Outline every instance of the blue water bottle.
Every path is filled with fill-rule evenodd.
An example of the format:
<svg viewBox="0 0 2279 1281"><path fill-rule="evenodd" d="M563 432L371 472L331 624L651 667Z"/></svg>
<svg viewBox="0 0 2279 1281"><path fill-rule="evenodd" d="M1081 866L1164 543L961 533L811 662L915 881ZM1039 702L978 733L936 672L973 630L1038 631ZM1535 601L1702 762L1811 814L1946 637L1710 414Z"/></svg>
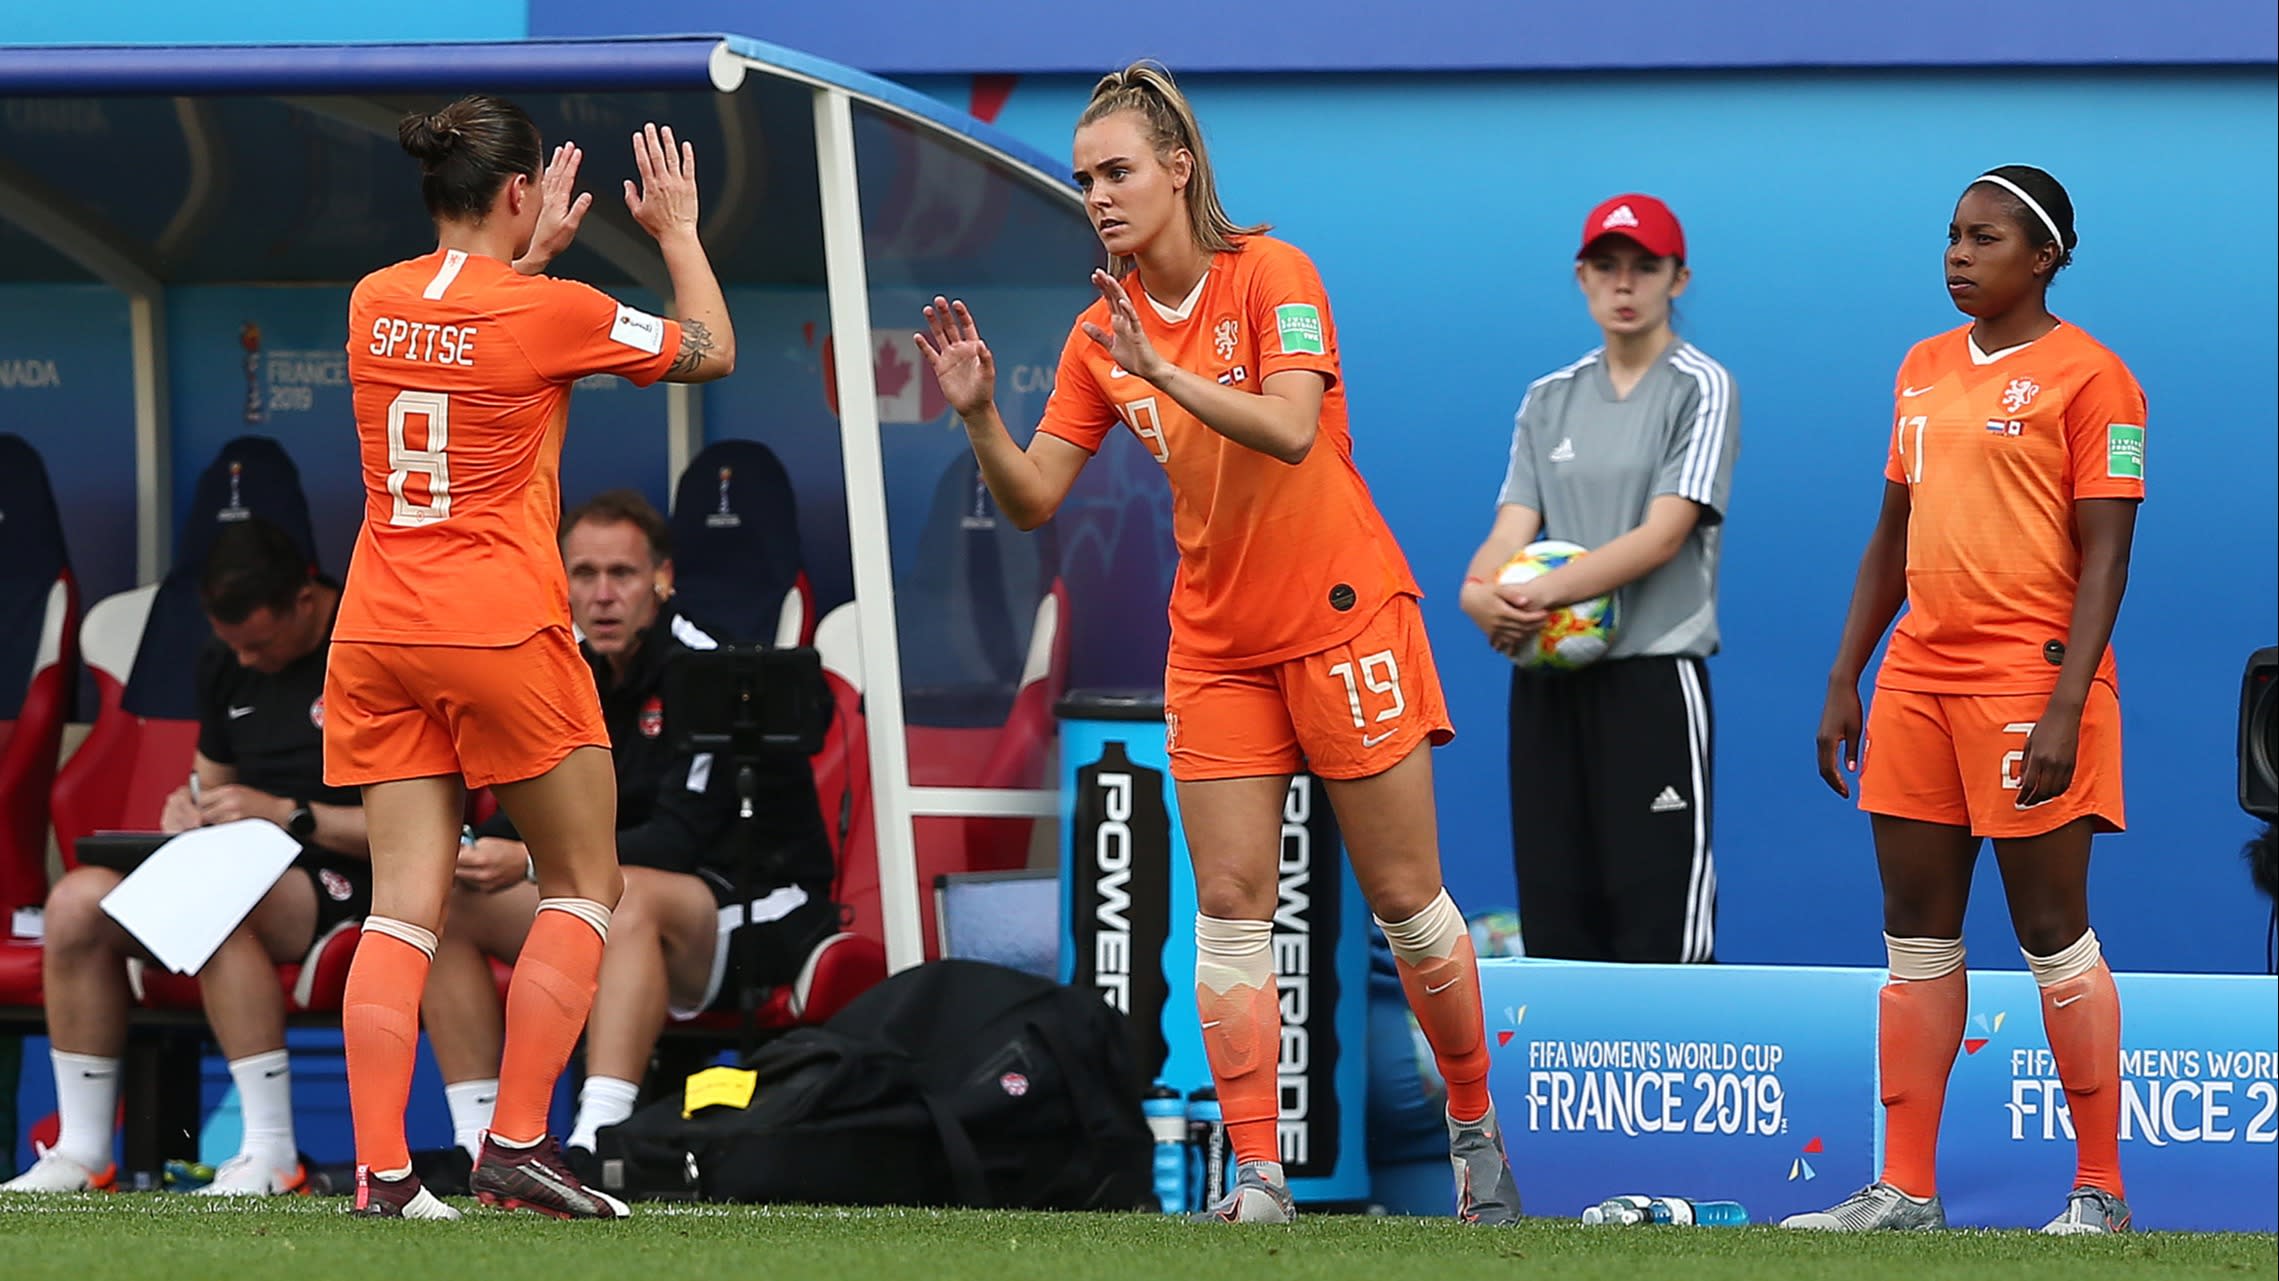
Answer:
<svg viewBox="0 0 2279 1281"><path fill-rule="evenodd" d="M1675 1197L1653 1198L1650 1211L1651 1221L1657 1224L1710 1227L1745 1226L1750 1222L1745 1207L1731 1200L1696 1201Z"/></svg>
<svg viewBox="0 0 2279 1281"><path fill-rule="evenodd" d="M1221 1107L1214 1088L1202 1088L1188 1094L1186 1114L1189 1155L1189 1192L1191 1209L1206 1209L1225 1191L1231 1178L1227 1160L1227 1143Z"/></svg>
<svg viewBox="0 0 2279 1281"><path fill-rule="evenodd" d="M1186 1108L1178 1090L1159 1083L1148 1091L1143 1100L1143 1110L1154 1144L1154 1182L1161 1209L1165 1214L1180 1214L1188 1208L1189 1154Z"/></svg>

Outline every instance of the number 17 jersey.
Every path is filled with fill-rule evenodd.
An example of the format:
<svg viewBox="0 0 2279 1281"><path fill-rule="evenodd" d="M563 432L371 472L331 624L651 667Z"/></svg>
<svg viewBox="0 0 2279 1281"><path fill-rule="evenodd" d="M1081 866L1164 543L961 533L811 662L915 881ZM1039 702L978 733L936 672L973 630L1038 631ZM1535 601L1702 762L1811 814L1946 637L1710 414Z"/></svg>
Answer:
<svg viewBox="0 0 2279 1281"><path fill-rule="evenodd" d="M566 581L556 541L560 511L559 458L572 383L588 374L613 373L645 387L666 373L681 344L678 323L623 306L589 285L522 274L497 258L441 250L373 272L358 283L350 299L347 359L367 502L333 636L342 641L497 647L512 645L549 626L569 627Z"/></svg>

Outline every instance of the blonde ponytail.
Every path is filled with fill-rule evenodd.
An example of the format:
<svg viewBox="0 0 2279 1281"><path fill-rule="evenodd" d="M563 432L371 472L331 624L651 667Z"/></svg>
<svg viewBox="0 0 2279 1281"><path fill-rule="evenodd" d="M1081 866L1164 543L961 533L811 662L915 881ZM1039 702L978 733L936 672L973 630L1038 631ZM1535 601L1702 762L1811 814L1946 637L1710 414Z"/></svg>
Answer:
<svg viewBox="0 0 2279 1281"><path fill-rule="evenodd" d="M1234 249L1234 237L1264 233L1269 225L1240 226L1231 219L1220 202L1202 134L1191 105L1166 67L1154 60L1140 60L1099 80L1078 122L1078 129L1123 111L1137 112L1143 121L1146 138L1160 162L1168 163L1176 151L1183 148L1193 156L1193 167L1184 195L1192 233L1199 248L1214 253ZM1110 270L1120 277L1135 266L1129 256L1111 255Z"/></svg>

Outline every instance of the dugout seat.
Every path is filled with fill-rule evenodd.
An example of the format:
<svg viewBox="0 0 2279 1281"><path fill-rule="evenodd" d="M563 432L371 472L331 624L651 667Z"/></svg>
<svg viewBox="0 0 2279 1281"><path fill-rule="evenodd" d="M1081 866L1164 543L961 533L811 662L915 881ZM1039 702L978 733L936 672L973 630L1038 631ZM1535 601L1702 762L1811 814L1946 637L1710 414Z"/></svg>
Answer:
<svg viewBox="0 0 2279 1281"><path fill-rule="evenodd" d="M50 801L63 729L70 718L77 680L79 601L65 546L60 518L44 465L37 451L18 435L0 434L0 927L5 927L15 908L41 905L47 889L46 856Z"/></svg>
<svg viewBox="0 0 2279 1281"><path fill-rule="evenodd" d="M765 445L749 440L722 440L709 445L693 459L677 484L670 521L675 572L674 607L716 638L731 643L803 646L812 643L816 622L814 592L804 570L793 486L781 462Z"/></svg>
<svg viewBox="0 0 2279 1281"><path fill-rule="evenodd" d="M155 830L165 798L187 776L198 736L195 660L212 635L197 593L203 567L221 527L258 516L285 531L315 566L314 537L298 470L276 440L248 435L228 442L201 475L181 524L172 565L160 583L111 596L91 607L81 633L83 653L94 677L100 703L89 736L57 776L51 795L55 831L67 865L76 865L74 846L79 837L101 829ZM278 967L292 1012L336 1009L358 935L354 925L344 925L317 940L302 961ZM196 1008L200 1002L196 980L136 966L138 996L154 1008Z"/></svg>
<svg viewBox="0 0 2279 1281"><path fill-rule="evenodd" d="M971 457L960 456L943 474L909 571L899 576L896 588L911 784L922 787L1040 788L1048 786L1047 771L1056 728L1051 707L1064 691L1068 664L1067 591L1057 571L1057 547L1052 527L1025 533L998 512ZM1034 819L939 818L919 822L921 886L931 886L936 873L1009 870L1026 864ZM934 922L928 913L928 956L935 955Z"/></svg>

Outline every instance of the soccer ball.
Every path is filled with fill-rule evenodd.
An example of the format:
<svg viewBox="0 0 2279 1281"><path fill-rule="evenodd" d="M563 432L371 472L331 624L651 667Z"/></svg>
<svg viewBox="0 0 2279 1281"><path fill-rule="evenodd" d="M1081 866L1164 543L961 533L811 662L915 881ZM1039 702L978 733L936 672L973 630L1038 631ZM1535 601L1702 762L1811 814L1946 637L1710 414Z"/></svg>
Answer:
<svg viewBox="0 0 2279 1281"><path fill-rule="evenodd" d="M1513 657L1518 666L1570 670L1586 666L1604 656L1616 631L1616 608L1613 596L1605 595L1554 610L1536 636ZM1542 540L1524 547L1499 572L1497 580L1500 585L1522 584L1588 553L1584 547L1557 540Z"/></svg>

